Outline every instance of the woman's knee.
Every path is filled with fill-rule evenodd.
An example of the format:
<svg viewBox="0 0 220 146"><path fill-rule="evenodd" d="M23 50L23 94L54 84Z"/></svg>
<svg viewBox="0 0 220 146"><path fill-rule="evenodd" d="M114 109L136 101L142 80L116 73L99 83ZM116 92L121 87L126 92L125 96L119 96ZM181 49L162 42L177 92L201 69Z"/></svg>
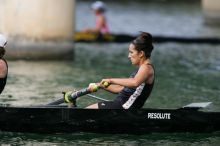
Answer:
<svg viewBox="0 0 220 146"><path fill-rule="evenodd" d="M93 104L85 108L88 109L98 109L98 104L96 103L97 104Z"/></svg>

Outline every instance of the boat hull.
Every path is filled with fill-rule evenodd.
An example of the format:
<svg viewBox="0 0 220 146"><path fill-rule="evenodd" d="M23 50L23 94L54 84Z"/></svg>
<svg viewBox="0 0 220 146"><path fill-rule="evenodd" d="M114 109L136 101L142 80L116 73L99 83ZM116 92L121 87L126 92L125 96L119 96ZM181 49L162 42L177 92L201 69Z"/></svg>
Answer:
<svg viewBox="0 0 220 146"><path fill-rule="evenodd" d="M0 107L0 131L20 132L41 133L70 133L81 132L104 133L116 133L139 134L145 134L155 132L209 132L220 131L220 112L205 112L190 110L181 109L177 110L167 109L152 109L130 110L103 110L83 109L79 109L59 107L23 107L25 108L17 107Z"/></svg>
<svg viewBox="0 0 220 146"><path fill-rule="evenodd" d="M110 43L112 42L117 43L121 43L130 42L136 38L137 36L138 35L124 34L106 34L92 33L76 32L74 35L73 40L76 42L81 42L92 43L97 42L102 43L106 42ZM188 44L189 43L208 44L220 44L220 38L216 37L189 37L171 36L165 36L153 35L153 42L160 43L173 42L180 43L184 43Z"/></svg>

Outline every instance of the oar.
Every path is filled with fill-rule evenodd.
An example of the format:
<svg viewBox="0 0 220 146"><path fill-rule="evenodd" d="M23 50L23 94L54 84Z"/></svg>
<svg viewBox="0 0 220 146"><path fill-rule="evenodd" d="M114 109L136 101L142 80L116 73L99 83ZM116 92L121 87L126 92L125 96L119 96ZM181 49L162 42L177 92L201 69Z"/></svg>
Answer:
<svg viewBox="0 0 220 146"><path fill-rule="evenodd" d="M45 105L58 105L64 102L64 100L65 99L61 98L57 100L49 103Z"/></svg>
<svg viewBox="0 0 220 146"><path fill-rule="evenodd" d="M85 95L93 98L96 99L103 101L110 101L108 100L97 96L90 94Z"/></svg>
<svg viewBox="0 0 220 146"><path fill-rule="evenodd" d="M71 96L72 100L74 100L78 97L85 95L89 93L91 93L91 91L87 88L83 88L85 89L82 89L73 93ZM64 98L61 98L57 100L47 104L48 105L58 105L64 103ZM65 94L64 92L63 94Z"/></svg>
<svg viewBox="0 0 220 146"><path fill-rule="evenodd" d="M64 101L65 100L69 102L75 102L75 101L78 97L86 95L90 93L95 92L100 88L98 85L94 84L93 86L94 86L91 92L91 89L87 88L82 89L71 94L71 99L61 98L53 102L46 104L49 105L58 105L63 103ZM109 85L109 83L107 82L103 82L103 85L106 87L110 86ZM93 99L94 98L105 101L105 99L102 99L98 97L94 97L93 95ZM90 97L92 97L91 94ZM65 94L64 92L63 94Z"/></svg>

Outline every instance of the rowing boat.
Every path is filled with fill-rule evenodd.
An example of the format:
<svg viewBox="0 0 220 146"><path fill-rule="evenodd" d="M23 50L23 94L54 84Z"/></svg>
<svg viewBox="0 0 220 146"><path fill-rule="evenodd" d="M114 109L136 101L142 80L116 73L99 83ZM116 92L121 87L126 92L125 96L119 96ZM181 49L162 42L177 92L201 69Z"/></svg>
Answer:
<svg viewBox="0 0 220 146"><path fill-rule="evenodd" d="M81 132L104 133L115 133L138 134L146 134L154 132L211 132L220 131L220 112L207 112L198 110L205 107L211 103L197 103L195 104L191 104L178 109L150 109L150 108L134 110L124 110L114 109L110 110L104 109L91 109L69 108L65 105L49 105L26 107L14 107L0 106L0 131L20 132L39 133L70 133Z"/></svg>
<svg viewBox="0 0 220 146"><path fill-rule="evenodd" d="M89 43L98 42L113 42L117 43L130 42L136 38L137 36L138 35L126 34L117 34L113 33L109 34L89 33L80 32L76 32L73 37L73 40L76 42L85 42ZM170 36L165 36L153 35L153 41L157 43L173 42L182 43L199 43L216 44L220 44L220 38L214 37L188 37Z"/></svg>

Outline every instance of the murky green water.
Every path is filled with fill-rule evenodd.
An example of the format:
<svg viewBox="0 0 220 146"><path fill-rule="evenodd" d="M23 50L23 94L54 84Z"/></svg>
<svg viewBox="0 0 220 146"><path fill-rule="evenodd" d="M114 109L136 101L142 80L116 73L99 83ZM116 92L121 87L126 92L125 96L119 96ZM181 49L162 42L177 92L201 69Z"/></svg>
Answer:
<svg viewBox="0 0 220 146"><path fill-rule="evenodd" d="M128 77L135 67L132 67L127 57L128 51L127 53L128 44L78 44L75 53L76 57L74 61L57 61L47 62L41 61L37 62L27 61L9 61L9 66L10 66L8 82L0 101L14 105L26 105L44 103L52 100L61 96L61 92L74 89L79 89L85 87L92 82L97 82L106 77ZM212 101L214 105L210 106L210 110L220 111L220 102L219 98L220 92L219 80L220 76L220 50L218 45L188 45L167 43L169 44L156 44L152 59L156 69L156 82L155 87L151 96L144 106L146 107L177 108L192 102L201 102ZM87 97L82 97L78 102L81 107L85 106L96 101ZM101 91L96 94L108 99L113 99L115 95L107 94Z"/></svg>
<svg viewBox="0 0 220 146"><path fill-rule="evenodd" d="M129 44L116 44L76 44L75 53L75 60L67 61L9 61L9 73L8 82L6 87L0 98L0 103L6 103L17 106L28 105L34 105L47 103L61 97L61 92L66 90L79 89L86 87L89 83L99 81L103 78L108 77L127 77L135 68L131 66L127 56L127 49ZM150 98L146 102L145 107L158 108L178 108L192 102L205 102L210 101L214 103L205 110L212 111L220 111L220 45L211 45L164 43L166 44L155 44L155 49L153 53L152 59L156 69L156 83ZM179 4L175 2L168 5L163 1L151 2L147 4L135 3L131 1L126 2L114 2L108 5L114 10L108 12L109 20L113 23L111 29L116 32L128 32L135 33L140 30L149 31L154 34L189 36L216 36L220 34L220 28L214 28L203 25L201 11L198 2L189 4L185 3ZM52 135L28 134L20 133L0 132L0 145L99 145L149 145L180 146L191 145L195 146L200 145L204 146L209 145L217 146L220 142L220 137L219 133L209 134L192 134L188 133L178 134L162 134L136 135L103 135L99 134L83 133ZM77 18L80 18L76 25L78 29L91 25L86 17L89 10L88 6L89 2L77 1ZM83 107L98 101L86 96L78 99L78 106ZM107 99L113 99L114 95L107 93L103 91L99 91L96 95Z"/></svg>

